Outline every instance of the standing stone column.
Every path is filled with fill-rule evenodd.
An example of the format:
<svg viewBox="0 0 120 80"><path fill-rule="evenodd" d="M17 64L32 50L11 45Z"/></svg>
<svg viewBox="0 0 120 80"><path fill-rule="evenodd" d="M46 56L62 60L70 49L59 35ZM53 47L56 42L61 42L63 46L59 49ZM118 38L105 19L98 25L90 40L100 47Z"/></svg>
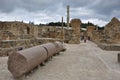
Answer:
<svg viewBox="0 0 120 80"><path fill-rule="evenodd" d="M69 28L69 17L70 19L69 14L69 10L70 6L68 4L67 7L67 28Z"/></svg>
<svg viewBox="0 0 120 80"><path fill-rule="evenodd" d="M80 42L80 27L81 23L80 19L72 19L71 22L71 26L73 30L72 39L71 37L70 43L79 44Z"/></svg>
<svg viewBox="0 0 120 80"><path fill-rule="evenodd" d="M87 29L86 34L89 40L93 40L93 34L94 36L93 32L95 31L95 27L93 26L87 26Z"/></svg>

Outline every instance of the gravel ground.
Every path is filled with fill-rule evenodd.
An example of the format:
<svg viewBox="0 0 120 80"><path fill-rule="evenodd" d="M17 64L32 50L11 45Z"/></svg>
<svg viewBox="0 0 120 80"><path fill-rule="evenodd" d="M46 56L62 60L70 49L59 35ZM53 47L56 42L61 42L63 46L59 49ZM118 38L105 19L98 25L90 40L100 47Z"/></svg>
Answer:
<svg viewBox="0 0 120 80"><path fill-rule="evenodd" d="M117 61L117 53L119 53L119 51L107 51L101 50L101 49L97 47L97 45L91 42L83 43L82 41L81 44L77 45L78 44L65 44L67 49L67 51L65 52L61 52L59 56L57 56L53 57L53 59L47 63L46 62L46 66L40 67L39 67L27 76L25 78L25 76L18 80L120 80L120 65ZM7 69L7 57L1 57L0 60L0 80L15 80L12 76L12 75Z"/></svg>

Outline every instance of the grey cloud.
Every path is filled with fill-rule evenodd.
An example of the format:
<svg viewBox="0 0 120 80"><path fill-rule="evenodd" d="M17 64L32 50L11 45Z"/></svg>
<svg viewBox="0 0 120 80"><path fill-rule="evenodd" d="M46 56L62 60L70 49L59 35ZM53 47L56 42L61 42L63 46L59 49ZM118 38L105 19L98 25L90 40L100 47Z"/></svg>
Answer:
<svg viewBox="0 0 120 80"><path fill-rule="evenodd" d="M93 9L96 13L97 14L102 15L106 15L104 16L111 17L109 16L114 17L112 16L111 16L114 10L120 11L120 7L119 9L120 4L120 0L99 0L99 3L93 5L89 5L88 7L89 9ZM116 16L116 17L120 17L120 16Z"/></svg>
<svg viewBox="0 0 120 80"><path fill-rule="evenodd" d="M14 10L14 9L21 8L25 9L29 11L34 11L43 10L49 7L51 7L55 5L51 5L55 2L56 4L56 0L2 0L0 3L0 11L3 12L10 12Z"/></svg>
<svg viewBox="0 0 120 80"><path fill-rule="evenodd" d="M94 0L64 0L63 3L65 6L68 5L69 5L74 8L82 7L86 6L92 1Z"/></svg>
<svg viewBox="0 0 120 80"><path fill-rule="evenodd" d="M66 5L70 5L73 8L85 7L95 11L96 13L106 15L106 14L108 15L109 13L109 16L114 9L116 10L120 10L119 7L120 0L96 0L92 1L94 0L59 0L61 1L53 0L2 0L0 3L0 11L7 12L13 11L14 9L21 8L25 9L29 11L36 11L43 10L54 11L61 7L64 7L65 9ZM58 6L61 4L62 4L62 6Z"/></svg>
<svg viewBox="0 0 120 80"><path fill-rule="evenodd" d="M15 5L13 5L13 1L12 0L6 1L8 0L2 0L0 3L0 11L3 12L9 12L15 8Z"/></svg>

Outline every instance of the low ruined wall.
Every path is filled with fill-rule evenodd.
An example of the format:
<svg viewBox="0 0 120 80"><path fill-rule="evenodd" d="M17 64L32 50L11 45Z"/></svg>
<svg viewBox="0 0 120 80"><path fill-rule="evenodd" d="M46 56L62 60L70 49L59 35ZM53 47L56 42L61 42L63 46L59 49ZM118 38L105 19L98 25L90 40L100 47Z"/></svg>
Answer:
<svg viewBox="0 0 120 80"><path fill-rule="evenodd" d="M6 56L10 54L11 52L20 50L31 47L37 45L37 42L34 40L29 40L25 39L27 40L8 40L10 41L6 40L0 41L0 56Z"/></svg>
<svg viewBox="0 0 120 80"><path fill-rule="evenodd" d="M120 51L120 45L114 44L98 44L98 48L99 47L104 50L116 51Z"/></svg>
<svg viewBox="0 0 120 80"><path fill-rule="evenodd" d="M38 38L37 41L38 44L42 44L50 42L61 41L59 42L63 41L61 39L49 38Z"/></svg>
<svg viewBox="0 0 120 80"><path fill-rule="evenodd" d="M21 40L4 40L0 41L0 48L11 48L19 46L24 46L31 45L32 46L37 45L36 40L37 39L25 39Z"/></svg>
<svg viewBox="0 0 120 80"><path fill-rule="evenodd" d="M29 39L15 40L4 40L0 41L0 56L7 56L14 51L17 51L32 47L33 46L34 46L46 43L50 42L61 41L60 39L46 38L40 38L38 39Z"/></svg>

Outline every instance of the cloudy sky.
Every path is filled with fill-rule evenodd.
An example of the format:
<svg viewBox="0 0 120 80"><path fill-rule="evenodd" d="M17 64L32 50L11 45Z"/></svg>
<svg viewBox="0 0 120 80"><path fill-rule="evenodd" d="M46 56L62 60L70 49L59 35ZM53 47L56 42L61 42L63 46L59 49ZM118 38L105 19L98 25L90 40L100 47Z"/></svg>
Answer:
<svg viewBox="0 0 120 80"><path fill-rule="evenodd" d="M103 26L104 25L110 21L112 17L118 17L116 18L120 19L120 0L0 0L0 21L22 21L27 22L32 21L37 24L42 23L54 22L61 21L61 18L63 15L65 23L66 21L66 6L69 5L70 5L70 18L77 18L81 19L82 23L83 21L84 23L89 21L97 25Z"/></svg>

